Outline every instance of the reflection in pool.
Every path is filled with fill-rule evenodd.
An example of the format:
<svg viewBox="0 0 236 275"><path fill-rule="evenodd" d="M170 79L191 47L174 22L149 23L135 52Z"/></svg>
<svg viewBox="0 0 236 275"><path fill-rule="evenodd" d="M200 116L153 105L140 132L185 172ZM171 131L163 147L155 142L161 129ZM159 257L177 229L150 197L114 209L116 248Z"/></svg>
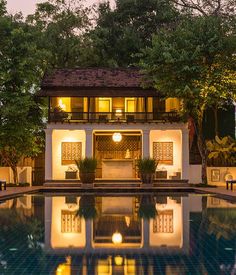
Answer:
<svg viewBox="0 0 236 275"><path fill-rule="evenodd" d="M0 207L0 274L90 274L128 274L234 274L235 270L236 218L236 204L210 196L204 196L192 194L146 195L138 195L112 196L100 195L95 197L91 195L72 194L65 195L29 195L1 202Z"/></svg>

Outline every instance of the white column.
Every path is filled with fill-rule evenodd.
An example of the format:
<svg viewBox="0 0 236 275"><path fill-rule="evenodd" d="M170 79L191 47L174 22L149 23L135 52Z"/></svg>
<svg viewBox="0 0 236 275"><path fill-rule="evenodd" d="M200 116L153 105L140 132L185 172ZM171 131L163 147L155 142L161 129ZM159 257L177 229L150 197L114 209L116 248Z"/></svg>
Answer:
<svg viewBox="0 0 236 275"><path fill-rule="evenodd" d="M149 242L150 234L149 236L150 226L149 228L150 221L151 220L147 219L144 218L142 222L143 222L143 241L142 239L143 244L143 248L145 249L149 248Z"/></svg>
<svg viewBox="0 0 236 275"><path fill-rule="evenodd" d="M142 141L143 145L142 143L143 151L142 151L143 153L143 158L148 157L150 157L150 130L143 130L143 137Z"/></svg>
<svg viewBox="0 0 236 275"><path fill-rule="evenodd" d="M93 220L91 219L86 219L85 222L85 227L86 233L85 231L86 240L86 244L85 248L87 251L91 250L92 246L92 230Z"/></svg>
<svg viewBox="0 0 236 275"><path fill-rule="evenodd" d="M189 131L186 127L185 129L182 129L182 179L188 179L189 181Z"/></svg>
<svg viewBox="0 0 236 275"><path fill-rule="evenodd" d="M52 133L53 133L52 129L45 129L46 138L45 143L46 143L45 150L45 181L51 180L53 179L52 170L52 163L53 159L52 154Z"/></svg>
<svg viewBox="0 0 236 275"><path fill-rule="evenodd" d="M85 153L85 157L93 157L93 130L91 129L87 129L86 131L85 129L86 135L86 140Z"/></svg>

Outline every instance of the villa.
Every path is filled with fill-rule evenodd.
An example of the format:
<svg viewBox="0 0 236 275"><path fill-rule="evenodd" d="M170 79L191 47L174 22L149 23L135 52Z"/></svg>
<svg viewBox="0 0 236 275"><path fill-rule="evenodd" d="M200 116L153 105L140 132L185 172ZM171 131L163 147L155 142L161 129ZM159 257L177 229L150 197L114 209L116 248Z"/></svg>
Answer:
<svg viewBox="0 0 236 275"><path fill-rule="evenodd" d="M86 69L58 69L44 76L38 96L48 98L48 121L46 129L45 176L46 182L66 181L77 178L75 164L75 160L86 157L94 157L99 161L96 173L96 178L101 180L134 180L139 178L136 166L136 160L142 157L151 157L159 161L156 173L156 179L177 181L186 180L190 182L200 182L200 166L189 165L189 133L188 124L181 121L179 115L181 105L179 100L175 98L162 99L157 90L151 88L144 88L144 78L138 69L114 69L88 68Z"/></svg>

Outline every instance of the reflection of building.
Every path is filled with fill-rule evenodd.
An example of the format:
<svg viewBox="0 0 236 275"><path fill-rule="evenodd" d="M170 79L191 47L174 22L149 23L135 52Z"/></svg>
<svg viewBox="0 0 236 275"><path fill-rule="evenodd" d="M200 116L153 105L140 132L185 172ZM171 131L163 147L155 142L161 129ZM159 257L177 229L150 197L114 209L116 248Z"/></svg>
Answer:
<svg viewBox="0 0 236 275"><path fill-rule="evenodd" d="M113 274L111 273L122 269L123 274L137 274L138 270L143 274L148 274L143 271L148 269L149 274L155 274L151 267L156 265L156 258L151 254L160 255L157 257L164 257L164 255L172 256L175 261L179 261L175 257L180 254L188 256L190 252L190 212L201 212L201 196L196 197L190 195L185 197L173 197L159 196L155 198L158 215L155 220L140 220L137 215L140 201L140 197L96 197L96 206L98 213L97 217L93 221L75 217L75 212L78 210L80 197L70 197L61 196L45 198L45 252L49 254L58 255L71 255L72 258L65 260L64 264L67 268L74 263L79 261L85 271L90 268L90 274ZM122 243L114 243L111 238L115 232L119 232L122 236ZM181 265L175 266L170 265L166 267L170 273L181 269ZM148 255L141 267L140 265L140 259L141 255ZM63 262L61 262L59 269L63 269ZM90 259L90 253L94 256Z"/></svg>
<svg viewBox="0 0 236 275"><path fill-rule="evenodd" d="M50 75L45 76L42 83L42 88L38 95L48 98L48 122L46 132L46 169L45 176L47 181L68 180L66 172L72 169L76 159L95 156L98 160L98 165L96 173L96 178L111 179L127 178L133 179L138 177L134 161L141 157L152 157L157 159L159 163L157 178L178 180L183 179L193 181L196 173L191 173L192 168L189 164L189 147L188 128L187 124L180 122L178 113L181 107L180 101L175 98L161 99L157 90L142 88L143 75L136 69L76 69L72 70L56 70Z"/></svg>
<svg viewBox="0 0 236 275"><path fill-rule="evenodd" d="M201 211L199 204L200 197L195 199L194 208L191 206L190 197L174 197L158 196L155 201L158 214L154 220L142 220L138 219L139 197L96 197L96 207L98 211L97 217L91 223L91 220L85 220L76 216L76 211L78 210L80 197L71 197L59 196L57 197L46 197L45 202L45 207L46 211L45 215L46 241L46 247L54 249L64 250L76 248L76 252L80 252L79 248L97 251L115 248L120 250L132 248L146 249L151 246L157 250L163 251L168 247L168 251L173 250L181 250L185 253L188 253L188 239L184 238L184 234L189 232L189 212L193 211L197 212ZM114 233L120 233L122 236L122 242L118 245L111 241Z"/></svg>

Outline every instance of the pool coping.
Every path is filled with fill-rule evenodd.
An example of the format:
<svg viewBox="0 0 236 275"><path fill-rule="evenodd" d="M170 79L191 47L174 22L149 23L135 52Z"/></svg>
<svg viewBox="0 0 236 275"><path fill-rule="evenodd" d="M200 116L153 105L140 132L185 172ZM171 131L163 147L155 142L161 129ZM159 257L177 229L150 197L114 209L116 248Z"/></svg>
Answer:
<svg viewBox="0 0 236 275"><path fill-rule="evenodd" d="M70 192L77 193L79 192L89 194L104 194L104 193L108 195L113 194L120 195L129 193L138 194L152 193L153 192L170 193L170 191L177 193L186 193L209 194L214 195L220 198L230 200L236 202L236 191L226 190L222 188L218 187L211 188L207 187L195 187L190 185L188 186L168 186L146 187L140 187L136 188L132 187L100 187L87 188L77 187L57 187L59 186L51 187L40 186L24 187L9 187L5 190L0 191L0 201L17 197L23 194L37 193L39 192L51 194L60 193L64 192L65 194Z"/></svg>

